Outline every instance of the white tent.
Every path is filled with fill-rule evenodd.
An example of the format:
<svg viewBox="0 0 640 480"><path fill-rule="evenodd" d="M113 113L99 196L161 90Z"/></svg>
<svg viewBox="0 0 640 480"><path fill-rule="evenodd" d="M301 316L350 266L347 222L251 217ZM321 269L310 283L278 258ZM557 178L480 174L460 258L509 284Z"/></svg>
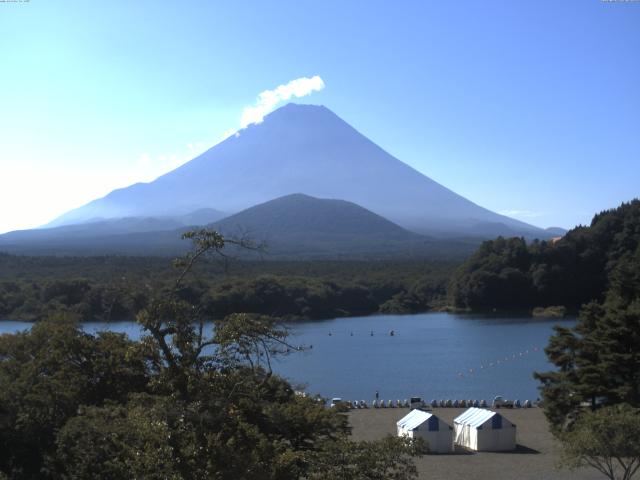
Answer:
<svg viewBox="0 0 640 480"><path fill-rule="evenodd" d="M454 450L453 439L453 428L431 413L415 409L397 422L397 428L398 436L406 436L410 438L422 438L427 442L430 452L439 453L449 453Z"/></svg>
<svg viewBox="0 0 640 480"><path fill-rule="evenodd" d="M469 449L479 451L509 451L516 449L516 426L503 417L501 414L486 409L474 408L470 408L454 419L455 441L456 444Z"/></svg>

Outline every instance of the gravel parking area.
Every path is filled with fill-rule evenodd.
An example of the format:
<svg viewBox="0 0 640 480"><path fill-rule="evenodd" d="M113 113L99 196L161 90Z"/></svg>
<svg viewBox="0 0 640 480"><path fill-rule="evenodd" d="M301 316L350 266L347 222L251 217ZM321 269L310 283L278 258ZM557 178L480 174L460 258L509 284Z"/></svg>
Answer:
<svg viewBox="0 0 640 480"><path fill-rule="evenodd" d="M549 431L548 425L542 411L536 407L528 409L504 409L500 410L504 417L516 424L518 449L513 452L471 452L458 448L454 454L428 455L416 460L421 479L459 479L575 480L603 479L603 475L592 469L569 471L558 467L559 458L557 445ZM353 410L348 414L353 431L352 436L358 440L372 440L381 438L388 434L396 435L396 422L408 413L409 409L373 409ZM455 417L466 409L437 408L433 412L440 418L451 425Z"/></svg>

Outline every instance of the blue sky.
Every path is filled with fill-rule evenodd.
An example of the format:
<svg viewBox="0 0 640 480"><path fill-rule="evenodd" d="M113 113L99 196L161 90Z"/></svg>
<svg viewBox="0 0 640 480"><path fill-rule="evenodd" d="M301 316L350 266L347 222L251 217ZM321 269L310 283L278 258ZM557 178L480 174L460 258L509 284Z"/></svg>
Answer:
<svg viewBox="0 0 640 480"><path fill-rule="evenodd" d="M297 101L325 105L389 152L439 182L482 206L540 226L586 224L594 213L640 195L640 2L572 1L354 1L296 2L204 1L174 2L113 0L108 2L31 0L23 3L0 3L0 231L41 225L68 210L130 183L151 180L218 142L228 130L238 128L243 109L256 101L257 94L300 77L319 75L327 87Z"/></svg>

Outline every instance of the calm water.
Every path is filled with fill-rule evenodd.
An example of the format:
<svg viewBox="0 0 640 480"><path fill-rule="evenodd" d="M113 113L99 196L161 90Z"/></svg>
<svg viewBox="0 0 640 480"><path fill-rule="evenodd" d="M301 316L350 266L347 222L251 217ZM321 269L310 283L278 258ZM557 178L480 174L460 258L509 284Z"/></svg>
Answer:
<svg viewBox="0 0 640 480"><path fill-rule="evenodd" d="M554 325L572 326L573 320L545 320L526 318L500 318L472 315L455 315L443 313L428 313L419 315L354 317L292 324L292 344L313 345L309 351L292 354L275 363L274 369L296 384L305 382L307 391L329 397L372 400L377 389L383 399L401 399L417 395L427 399L490 399L499 394L512 399L534 399L538 398L537 383L532 377L533 371L543 371L550 368L543 351ZM139 337L141 331L133 321L108 324L86 322L85 329L90 332L106 329L126 333L133 338ZM31 324L20 322L0 321L0 334L28 328ZM388 335L393 329L395 336Z"/></svg>

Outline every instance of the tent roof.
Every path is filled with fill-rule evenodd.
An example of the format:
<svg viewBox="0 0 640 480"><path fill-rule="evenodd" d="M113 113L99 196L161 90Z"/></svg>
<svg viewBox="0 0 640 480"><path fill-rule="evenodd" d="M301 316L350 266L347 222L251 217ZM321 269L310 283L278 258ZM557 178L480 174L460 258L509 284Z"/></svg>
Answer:
<svg viewBox="0 0 640 480"><path fill-rule="evenodd" d="M429 419L434 414L415 409L409 413L397 422L397 426L403 428L407 430L412 430L414 429Z"/></svg>
<svg viewBox="0 0 640 480"><path fill-rule="evenodd" d="M454 423L460 424L469 425L474 428L476 428L482 425L494 416L499 414L490 410L472 407L470 408L454 419Z"/></svg>

